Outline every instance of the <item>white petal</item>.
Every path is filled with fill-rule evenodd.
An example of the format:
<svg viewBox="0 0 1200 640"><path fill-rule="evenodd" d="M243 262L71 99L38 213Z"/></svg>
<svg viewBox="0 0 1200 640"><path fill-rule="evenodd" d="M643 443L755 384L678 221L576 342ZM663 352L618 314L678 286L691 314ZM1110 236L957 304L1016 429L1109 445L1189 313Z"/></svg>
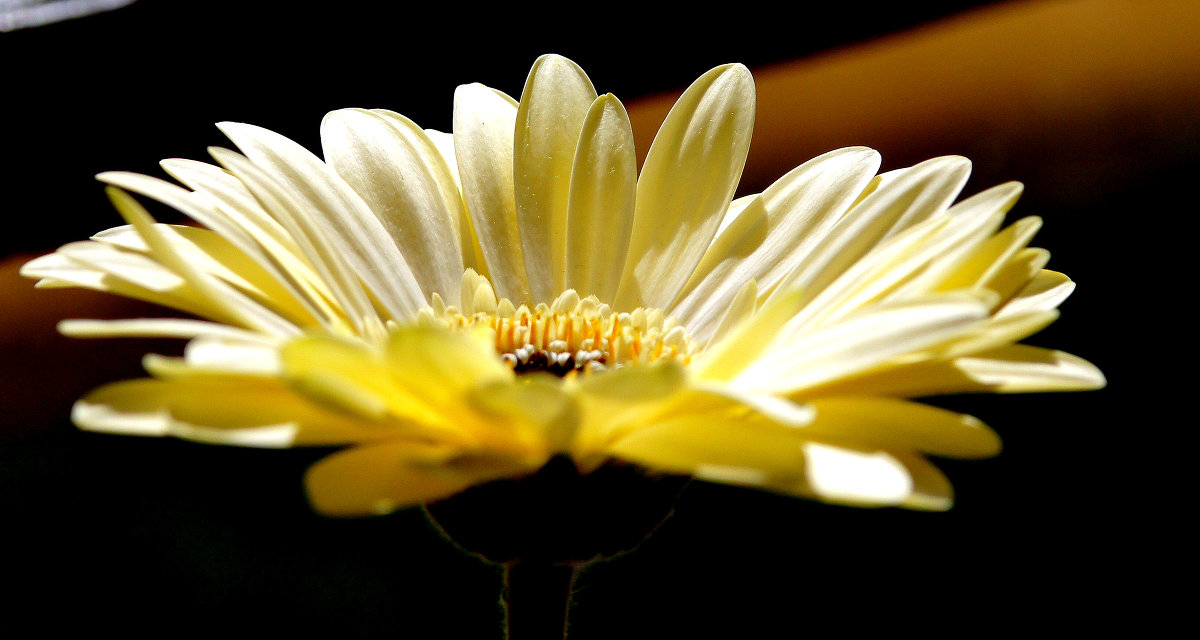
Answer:
<svg viewBox="0 0 1200 640"><path fill-rule="evenodd" d="M932 159L895 174L894 179L882 180L879 186L854 207L830 232L811 254L807 255L775 290L780 291L795 288L804 289L815 295L886 238L945 209L962 188L970 172L970 162L963 158L946 157Z"/></svg>
<svg viewBox="0 0 1200 640"><path fill-rule="evenodd" d="M767 189L760 198L752 200L714 241L692 275L682 297L671 311L690 329L704 324L693 319L720 314L747 279L757 280L760 291L769 291L818 246L830 229L844 214L878 169L880 158L875 151L861 147L841 149L822 155L798 167Z"/></svg>
<svg viewBox="0 0 1200 640"><path fill-rule="evenodd" d="M425 297L434 292L447 296L455 293L463 268L459 222L465 214L457 187L432 144L420 129L398 116L389 120L368 110L345 109L329 113L322 122L322 144L327 162L359 195L380 221L402 253Z"/></svg>
<svg viewBox="0 0 1200 640"><path fill-rule="evenodd" d="M395 243L367 205L336 173L310 152L294 142L276 133L251 125L225 122L218 126L258 167L276 179L300 203L321 232L334 241L355 273L393 317L402 318L424 306L425 300L411 271Z"/></svg>
<svg viewBox="0 0 1200 640"><path fill-rule="evenodd" d="M807 478L812 490L820 497L829 501L882 505L899 504L905 500L912 491L913 485L905 466L890 455L881 451L868 453L835 447L815 442L806 442L804 446Z"/></svg>
<svg viewBox="0 0 1200 640"><path fill-rule="evenodd" d="M734 379L736 386L764 391L789 392L863 370L889 360L941 342L964 331L987 315L987 306L975 298L962 295L943 295L873 308L816 331L793 334L785 327L765 354Z"/></svg>
<svg viewBox="0 0 1200 640"><path fill-rule="evenodd" d="M334 239L326 234L322 225L304 205L296 201L283 186L245 157L226 149L210 148L210 152L217 161L234 173L265 207L289 232L303 252L305 258L317 271L348 318L359 331L366 332L369 326L382 324L354 271Z"/></svg>
<svg viewBox="0 0 1200 640"><path fill-rule="evenodd" d="M480 84L459 86L455 93L454 122L454 144L465 200L480 244L490 277L498 295L517 302L527 303L531 301L516 213L513 174L513 143L517 109L510 98Z"/></svg>
<svg viewBox="0 0 1200 640"><path fill-rule="evenodd" d="M113 337L139 337L194 338L202 336L224 338L242 341L262 341L267 338L267 344L274 343L265 336L222 324L190 319L163 318L165 319L132 319L110 320L72 319L60 321L57 326L59 332L68 336L82 338Z"/></svg>
<svg viewBox="0 0 1200 640"><path fill-rule="evenodd" d="M108 187L107 193L120 214L135 227L157 260L187 282L192 287L210 304L235 320L235 324L276 335L292 335L299 332L297 327L223 282L205 273L191 264L172 246L150 216L131 196L114 187Z"/></svg>
<svg viewBox="0 0 1200 640"><path fill-rule="evenodd" d="M189 160L171 159L160 163L167 173L194 190L194 196L207 203L238 225L257 244L243 248L248 256L256 261L260 267L270 273L279 284L313 316L321 318L325 325L337 324L337 312L330 307L328 301L335 298L325 282L320 278L306 259L303 250L287 229L271 216L255 199L253 194L234 176L221 168L204 163Z"/></svg>

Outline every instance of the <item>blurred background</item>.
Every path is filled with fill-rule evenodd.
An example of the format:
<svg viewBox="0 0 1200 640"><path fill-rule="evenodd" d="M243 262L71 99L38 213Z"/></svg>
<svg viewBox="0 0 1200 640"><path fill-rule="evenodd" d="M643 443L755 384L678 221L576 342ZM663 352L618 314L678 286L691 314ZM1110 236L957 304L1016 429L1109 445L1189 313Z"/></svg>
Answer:
<svg viewBox="0 0 1200 640"><path fill-rule="evenodd" d="M14 18L18 3L0 4L4 138L4 231L0 237L0 355L0 501L3 580L19 592L0 604L6 620L73 632L119 631L133 637L194 632L336 633L341 637L499 637L498 572L440 539L417 510L369 520L325 520L309 512L300 486L304 469L324 451L262 451L79 433L67 421L71 400L103 381L140 375L139 355L179 349L159 341L70 341L53 334L59 318L153 315L152 308L76 291L36 291L14 271L28 257L121 223L92 175L117 168L161 176L159 158L204 158L209 145L229 146L212 123L227 120L259 123L317 151L320 119L328 110L350 106L393 108L425 126L449 131L454 86L476 80L518 96L530 65L542 52L562 53L584 66L599 91L616 93L632 111L642 154L677 92L713 65L739 60L756 72L759 113L742 193L756 192L808 157L851 143L878 148L887 171L942 154L964 154L976 163L966 194L1015 178L1027 187L1012 216L1041 215L1046 223L1034 244L1052 251L1050 266L1080 283L1058 322L1026 342L1085 356L1108 374L1109 388L1092 393L938 398L931 402L978 416L999 430L1007 449L995 460L939 463L957 487L956 508L937 514L830 507L744 489L693 483L666 524L636 552L589 568L578 583L571 638L802 635L832 623L848 634L900 628L959 633L985 629L1083 631L1136 623L1144 633L1170 601L1153 587L1147 571L1171 560L1174 523L1151 503L1176 472L1159 454L1178 420L1167 361L1190 352L1192 342L1166 342L1182 320L1176 291L1196 273L1182 236L1196 209L1191 180L1200 164L1200 4L1180 1L925 2L773 9L749 1L706 9L534 4L479 8L438 3L418 7L347 0L306 10L291 2L143 0L94 15L29 27Z"/></svg>

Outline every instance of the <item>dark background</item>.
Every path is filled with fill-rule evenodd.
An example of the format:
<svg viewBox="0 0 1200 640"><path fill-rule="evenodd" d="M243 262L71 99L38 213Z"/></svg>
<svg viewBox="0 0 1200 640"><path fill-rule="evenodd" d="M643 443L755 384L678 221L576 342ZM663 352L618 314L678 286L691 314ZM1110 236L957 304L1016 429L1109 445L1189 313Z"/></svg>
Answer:
<svg viewBox="0 0 1200 640"><path fill-rule="evenodd" d="M1181 121L1154 165L1122 168L1122 157L1105 159L1119 176L1085 173L1064 191L1038 169L1015 213L1043 215L1047 224L1035 243L1055 253L1050 265L1081 283L1059 322L1027 342L1080 354L1107 372L1110 388L1093 393L944 398L934 402L981 417L1003 435L1006 452L992 461L939 461L956 486L958 504L947 514L839 508L743 489L695 483L685 492L674 515L638 552L596 565L578 581L571 638L763 636L805 636L834 623L845 636L878 629L972 634L988 629L1060 631L1111 630L1145 610L1143 574L1169 539L1146 502L1167 474L1148 463L1195 420L1174 425L1162 355L1191 345L1172 346L1178 299L1160 296L1161 281L1193 278L1194 268L1171 277L1180 225L1196 212L1188 181L1200 164L1196 121ZM317 150L319 118L330 109L348 106L393 108L427 127L449 130L453 87L476 80L518 96L530 63L541 53L559 52L582 64L597 85L625 100L683 86L712 66L735 59L755 68L891 33L986 3L956 2L895 3L868 10L852 2L792 17L749 6L652 12L644 7L526 5L481 11L465 6L396 9L346 0L317 9L299 9L296 3L142 0L131 7L93 17L0 35L3 88L5 225L0 255L42 251L120 223L92 175L118 168L159 175L158 158L204 158L206 145L228 145L211 123L229 119L261 124ZM500 571L463 554L437 536L417 509L378 519L330 520L310 514L299 483L305 468L324 452L249 450L79 433L61 418L0 439L0 579L19 593L0 601L6 626L32 624L51 631L170 637L192 633L333 633L340 637L498 637ZM979 157L969 193L1055 160L999 149L1006 175L994 176ZM907 158L905 149L882 149L888 170Z"/></svg>

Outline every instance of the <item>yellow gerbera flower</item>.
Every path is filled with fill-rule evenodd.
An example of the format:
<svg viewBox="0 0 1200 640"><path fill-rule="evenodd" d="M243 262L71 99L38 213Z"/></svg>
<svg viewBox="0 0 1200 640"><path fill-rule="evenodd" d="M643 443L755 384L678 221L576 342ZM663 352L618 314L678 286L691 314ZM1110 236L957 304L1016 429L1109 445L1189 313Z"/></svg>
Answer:
<svg viewBox="0 0 1200 640"><path fill-rule="evenodd" d="M1062 352L1014 344L1052 322L1074 283L1045 268L1047 251L1026 247L1041 222L1029 217L999 230L1022 186L1009 182L953 204L971 169L967 159L947 156L876 176L880 156L866 147L834 150L794 169L762 193L732 200L750 143L755 104L751 73L740 64L714 68L689 87L666 118L638 175L629 118L616 97L597 94L583 70L560 56L537 60L519 101L479 84L459 87L455 95L453 135L423 129L390 110L346 109L328 114L321 127L324 161L279 134L246 124L219 125L242 153L212 148L218 166L184 160L164 160L162 167L187 188L130 172L101 174L125 225L28 263L22 271L45 287L82 286L158 303L207 319L64 320L61 331L76 336L170 336L189 339L183 358L145 357L150 377L103 386L77 402L73 418L81 428L249 446L349 445L311 468L306 483L315 509L337 515L380 513L445 497L489 480L530 475L555 456L567 455L584 474L615 458L655 470L851 504L943 509L952 501L949 483L923 456L988 457L1000 449L996 435L976 419L908 400L915 396L966 391L1011 392L1097 388L1105 383L1096 367ZM186 214L207 228L157 224L128 192L153 198Z"/></svg>

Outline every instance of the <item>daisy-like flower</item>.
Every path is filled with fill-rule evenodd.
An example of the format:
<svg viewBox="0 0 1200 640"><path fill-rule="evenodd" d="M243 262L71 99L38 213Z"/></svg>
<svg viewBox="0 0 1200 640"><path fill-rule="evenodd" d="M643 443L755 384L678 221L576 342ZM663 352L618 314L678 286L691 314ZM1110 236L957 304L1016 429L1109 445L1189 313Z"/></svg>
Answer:
<svg viewBox="0 0 1200 640"><path fill-rule="evenodd" d="M598 95L583 70L565 58L547 55L535 62L519 101L480 84L462 86L455 93L453 135L423 129L391 110L347 109L330 113L321 125L324 160L276 133L243 123L219 125L241 152L212 148L217 165L169 159L161 166L184 186L128 172L100 175L126 223L26 264L22 272L43 287L90 287L179 309L202 319L67 320L59 328L72 336L167 336L189 339L182 359L146 355L147 378L109 384L77 401L73 420L84 429L248 446L346 445L310 469L305 482L314 508L335 516L380 513L443 498L494 479L528 477L555 456L568 456L582 474L615 459L649 469L848 504L943 509L951 505L951 485L924 456L983 457L998 453L998 437L977 419L910 400L930 394L1093 389L1105 383L1096 367L1063 352L1015 344L1053 321L1074 284L1064 275L1044 269L1048 252L1027 246L1041 222L1027 217L1000 229L1022 186L1006 183L955 203L971 167L963 157L944 157L878 175L879 155L866 147L835 150L801 165L759 194L733 199L751 139L755 102L752 76L743 65L718 66L698 79L670 110L638 175L629 116L613 95ZM190 216L203 227L157 224L129 193L155 199Z"/></svg>

